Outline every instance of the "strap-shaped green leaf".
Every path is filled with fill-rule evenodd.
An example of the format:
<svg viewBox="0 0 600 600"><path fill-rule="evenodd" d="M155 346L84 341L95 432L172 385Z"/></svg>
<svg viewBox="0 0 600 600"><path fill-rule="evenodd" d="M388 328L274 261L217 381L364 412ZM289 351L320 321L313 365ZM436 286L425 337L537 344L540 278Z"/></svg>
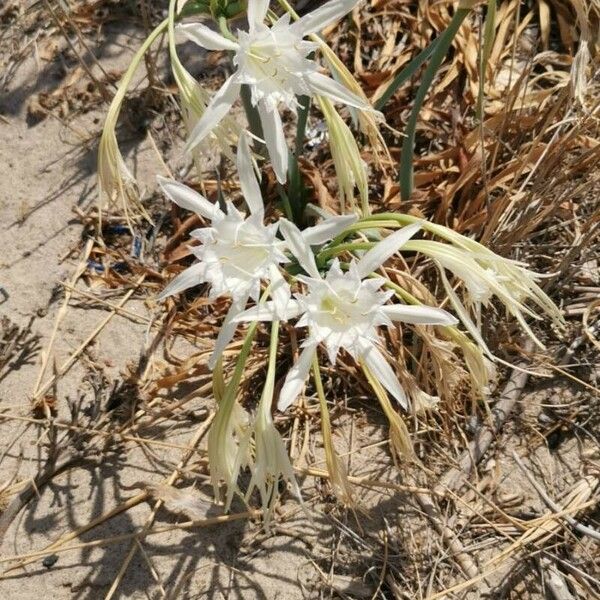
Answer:
<svg viewBox="0 0 600 600"><path fill-rule="evenodd" d="M400 190L402 200L408 200L412 194L413 184L413 156L417 121L422 106L434 78L447 52L462 23L471 10L458 8L448 27L437 39L428 65L425 71L415 98L414 105L407 124L406 133L402 148L400 167Z"/></svg>
<svg viewBox="0 0 600 600"><path fill-rule="evenodd" d="M424 49L405 66L395 77L381 97L375 102L374 106L377 110L381 110L397 90L407 81L411 78L433 53L440 38L440 35Z"/></svg>

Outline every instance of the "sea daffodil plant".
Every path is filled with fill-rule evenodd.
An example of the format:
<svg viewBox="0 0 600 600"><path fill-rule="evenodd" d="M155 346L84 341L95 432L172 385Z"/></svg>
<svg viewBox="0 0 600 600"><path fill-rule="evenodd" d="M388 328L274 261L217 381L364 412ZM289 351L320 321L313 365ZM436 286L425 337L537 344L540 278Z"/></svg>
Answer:
<svg viewBox="0 0 600 600"><path fill-rule="evenodd" d="M246 4L247 28L232 33L228 20L245 5L224 0L194 4L202 15L211 15L215 23L193 22L175 26L175 21L190 13L171 0L168 19L154 31L145 48L164 31L169 37L169 51L189 135L186 150L195 151L211 137L220 151L234 160L245 208L230 199L220 206L178 181L159 178L160 187L173 203L198 215L202 225L190 234L195 243L189 250L197 261L175 277L158 298L162 300L204 283L210 298L228 296L232 302L222 322L208 364L213 371L217 412L209 434L208 449L212 483L218 496L223 482L227 509L236 494L246 502L257 489L267 520L272 517L282 478L300 495L289 456L273 419L272 405L285 412L300 398L312 369L322 417L323 445L333 487L343 501L351 501L351 493L342 464L335 452L320 366L324 354L332 366L349 357L362 372L389 421L392 444L400 454L410 455L410 437L400 413L443 410L442 398L449 393L441 374L421 388L398 351L398 338L407 333L429 347L431 359L447 369L461 362L470 375L474 398L486 396L494 356L485 343L480 310L496 300L540 346L526 319L548 315L560 326L562 316L525 265L499 256L479 243L442 226L402 213L369 214L367 170L349 126L335 110L334 102L357 110L372 145L382 138L379 132L373 133L375 114L356 82L333 51L315 34L353 10L359 0L332 0L300 18L285 0L278 1L286 12L280 17L270 10L269 0L252 0ZM301 179L298 157L309 105L300 98L314 98L329 127L331 153L338 175L340 214L321 213L322 220L308 227L302 227L311 217L303 206L282 218L278 204L266 210L259 169L265 146L283 198L286 180ZM212 98L200 88L178 58L175 41L176 30L207 50L229 52L235 69ZM264 386L255 409L243 405L238 397L256 332L263 321L272 322ZM113 133L123 91L111 109L109 127L102 139L99 163L102 185L111 191L127 172ZM406 265L422 256L437 269L447 300L441 309L433 292L418 293L406 283L412 276ZM240 326L248 329L227 384L224 375L224 353ZM280 108L305 111L298 119L295 153L288 147ZM245 102L250 131L225 119L240 95ZM289 348L282 351L283 328L301 339L299 355L291 362ZM313 54L320 50L333 77L322 74ZM354 214L353 193L357 186L361 198L362 218ZM245 492L238 485L241 470L248 469L252 475ZM123 84L131 82L131 68ZM449 32L442 41L451 43Z"/></svg>

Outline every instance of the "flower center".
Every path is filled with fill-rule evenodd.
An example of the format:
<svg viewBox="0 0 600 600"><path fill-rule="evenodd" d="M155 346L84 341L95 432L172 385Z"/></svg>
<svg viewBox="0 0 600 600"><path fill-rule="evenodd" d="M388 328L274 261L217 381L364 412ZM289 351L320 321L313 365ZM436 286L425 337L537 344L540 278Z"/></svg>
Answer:
<svg viewBox="0 0 600 600"><path fill-rule="evenodd" d="M347 324L352 316L345 309L347 308L340 303L338 298L335 298L330 295L326 295L321 299L320 306L320 310L324 312L337 323L341 325Z"/></svg>
<svg viewBox="0 0 600 600"><path fill-rule="evenodd" d="M288 82L289 78L292 74L290 67L293 63L293 57L289 48L285 48L281 49L274 45L256 44L252 44L246 53L253 68L254 74L257 78L267 78L272 80L277 85L283 87L288 87Z"/></svg>
<svg viewBox="0 0 600 600"><path fill-rule="evenodd" d="M257 271L262 267L269 256L269 252L267 248L263 246L248 246L241 244L223 246L219 258L222 265L249 276L255 276Z"/></svg>

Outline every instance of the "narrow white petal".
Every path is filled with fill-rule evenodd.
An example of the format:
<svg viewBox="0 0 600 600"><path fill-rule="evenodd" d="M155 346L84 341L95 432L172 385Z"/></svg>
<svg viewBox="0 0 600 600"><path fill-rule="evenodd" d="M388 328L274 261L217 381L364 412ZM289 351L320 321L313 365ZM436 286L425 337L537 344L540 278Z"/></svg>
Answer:
<svg viewBox="0 0 600 600"><path fill-rule="evenodd" d="M265 321L279 320L286 321L296 317L300 314L300 308L298 304L295 300L290 300L287 305L283 315L277 314L275 303L272 301L257 305L235 316L233 320L237 323L242 322Z"/></svg>
<svg viewBox="0 0 600 600"><path fill-rule="evenodd" d="M325 96L335 102L360 109L372 111L374 109L364 100L333 79L317 72L313 72L305 76L315 94Z"/></svg>
<svg viewBox="0 0 600 600"><path fill-rule="evenodd" d="M287 178L288 156L288 149L285 138L283 126L280 115L277 108L268 108L264 102L258 102L258 109L266 145L269 153L275 174L279 183L285 183Z"/></svg>
<svg viewBox="0 0 600 600"><path fill-rule="evenodd" d="M196 263L191 266L175 277L162 293L158 296L158 300L161 301L173 295L204 282L204 277L203 277L205 266L203 263Z"/></svg>
<svg viewBox="0 0 600 600"><path fill-rule="evenodd" d="M220 210L217 206L213 204L200 194L191 188L183 184L157 175L157 181L164 192L172 202L185 209L191 211L208 219L212 220Z"/></svg>
<svg viewBox="0 0 600 600"><path fill-rule="evenodd" d="M420 230L421 226L419 223L414 223L397 231L378 243L361 258L356 265L357 272L362 279L375 271L389 258L401 249L404 244Z"/></svg>
<svg viewBox="0 0 600 600"><path fill-rule="evenodd" d="M382 307L383 312L392 320L416 324L443 325L454 325L459 322L455 317L443 309L427 306L405 305L395 304L393 305L386 305Z"/></svg>
<svg viewBox="0 0 600 600"><path fill-rule="evenodd" d="M320 245L330 241L345 230L350 225L357 221L358 216L354 214L350 215L333 216L326 219L317 225L307 228L302 231L302 236L309 245Z"/></svg>
<svg viewBox="0 0 600 600"><path fill-rule="evenodd" d="M239 137L236 160L242 193L247 204L251 214L263 216L264 208L260 187L255 174L248 137L244 132Z"/></svg>
<svg viewBox="0 0 600 600"><path fill-rule="evenodd" d="M270 285L269 290L273 303L275 312L280 319L284 319L286 315L287 306L291 298L291 292L290 287L276 264L271 264L269 267L269 273Z"/></svg>
<svg viewBox="0 0 600 600"><path fill-rule="evenodd" d="M190 151L196 146L217 126L227 113L238 96L240 88L240 84L235 74L226 80L224 84L214 96L200 119L196 124L190 136L185 148L186 153Z"/></svg>
<svg viewBox="0 0 600 600"><path fill-rule="evenodd" d="M283 386L280 392L279 399L277 405L278 409L283 412L295 401L302 391L309 373L314 353L317 348L313 345L309 345L303 349L297 361L287 375Z"/></svg>
<svg viewBox="0 0 600 600"><path fill-rule="evenodd" d="M236 50L240 47L237 43L224 37L220 34L201 23L180 24L176 29L191 41L206 49L218 51L223 50Z"/></svg>
<svg viewBox="0 0 600 600"><path fill-rule="evenodd" d="M248 295L238 301L232 303L228 312L221 326L217 339L216 338L214 349L208 361L208 367L212 370L228 345L233 338L238 325L233 319L244 309L248 299Z"/></svg>
<svg viewBox="0 0 600 600"><path fill-rule="evenodd" d="M248 22L250 27L250 31L254 31L257 27L264 22L269 5L269 0L250 0L248 3Z"/></svg>
<svg viewBox="0 0 600 600"><path fill-rule="evenodd" d="M468 312L446 277L444 268L438 261L437 265L439 269L444 288L449 297L450 301L463 324L484 353L489 357L493 359L493 357L484 340L479 329L471 319Z"/></svg>
<svg viewBox="0 0 600 600"><path fill-rule="evenodd" d="M304 16L292 25L291 28L295 34L299 34L303 37L307 35L321 31L328 26L341 18L352 10L359 0L330 0L326 4Z"/></svg>
<svg viewBox="0 0 600 600"><path fill-rule="evenodd" d="M363 341L361 345L360 354L360 358L369 369L373 375L398 402L404 409L408 410L408 400L406 395L398 380L396 375L383 354L379 351L375 345L369 342Z"/></svg>
<svg viewBox="0 0 600 600"><path fill-rule="evenodd" d="M298 261L301 267L312 277L316 279L321 279L316 263L314 255L309 245L304 238L301 231L297 227L297 226L286 219L280 218L280 230L285 240L290 251Z"/></svg>

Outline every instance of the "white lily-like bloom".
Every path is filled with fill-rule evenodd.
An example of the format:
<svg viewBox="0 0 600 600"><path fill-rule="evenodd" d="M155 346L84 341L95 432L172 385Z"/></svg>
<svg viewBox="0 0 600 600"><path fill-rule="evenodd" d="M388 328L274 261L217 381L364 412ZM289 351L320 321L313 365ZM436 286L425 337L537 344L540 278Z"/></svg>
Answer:
<svg viewBox="0 0 600 600"><path fill-rule="evenodd" d="M379 348L381 344L377 328L393 326L394 321L418 324L441 325L454 325L458 321L444 310L435 307L387 304L393 293L380 291L385 279L371 276L383 263L400 249L420 228L419 224L410 225L396 232L377 244L360 259L351 263L348 272L342 271L338 259L334 260L324 279L320 274L312 251L299 230L290 221L282 220L280 227L289 248L308 275L300 275L296 278L306 286L306 293L297 295L288 303L285 313L286 319L299 318L296 327L307 327L309 332L298 360L289 372L280 394L278 406L281 411L291 405L303 389L317 345L324 344L331 362L335 363L339 350L343 348L359 363L364 363L387 390L404 408L408 409L408 399L387 359ZM268 302L249 309L235 318L235 322L283 318L276 315L274 303Z"/></svg>
<svg viewBox="0 0 600 600"><path fill-rule="evenodd" d="M272 514L279 496L279 484L282 479L288 482L297 498L301 501L301 494L294 475L294 470L282 439L274 424L271 412L275 378L279 325L279 321L274 321L272 325L267 373L264 387L253 423L254 445L254 458L249 464L252 474L245 496L247 501L255 488L259 491L265 520L265 526L268 527Z"/></svg>
<svg viewBox="0 0 600 600"><path fill-rule="evenodd" d="M264 24L270 0L252 0L248 5L249 31L237 31L237 39L229 39L200 23L185 24L178 27L190 40L209 50L226 50L234 52L233 62L237 69L227 80L214 97L190 137L186 148L191 149L201 142L217 125L227 113L239 95L241 85L249 86L251 93L251 102L258 110L266 143L276 176L280 183L285 182L288 164L288 149L278 108L281 103L293 110L297 107L296 95L318 95L363 110L372 110L368 103L335 80L320 73L318 64L306 57L320 46L303 38L321 30L350 12L359 0L332 0L291 24L290 15L286 13L270 27Z"/></svg>
<svg viewBox="0 0 600 600"><path fill-rule="evenodd" d="M285 243L277 239L278 224L264 224L264 208L259 186L255 176L247 137L241 134L238 146L237 163L242 192L250 212L248 217L239 211L231 202L227 202L227 210L223 211L194 190L176 181L159 178L159 183L167 196L176 204L210 221L210 226L194 230L190 236L200 241L202 245L192 247L191 251L199 261L178 275L159 296L159 301L202 283L210 284L209 297L214 298L225 295L231 296L232 304L221 328L209 364L212 368L234 335L236 326L232 321L233 317L244 310L249 298L258 301L261 291L261 282L265 281L270 284L270 291L277 312L284 312L291 294L288 285L280 271L279 264L289 262L283 251Z"/></svg>

